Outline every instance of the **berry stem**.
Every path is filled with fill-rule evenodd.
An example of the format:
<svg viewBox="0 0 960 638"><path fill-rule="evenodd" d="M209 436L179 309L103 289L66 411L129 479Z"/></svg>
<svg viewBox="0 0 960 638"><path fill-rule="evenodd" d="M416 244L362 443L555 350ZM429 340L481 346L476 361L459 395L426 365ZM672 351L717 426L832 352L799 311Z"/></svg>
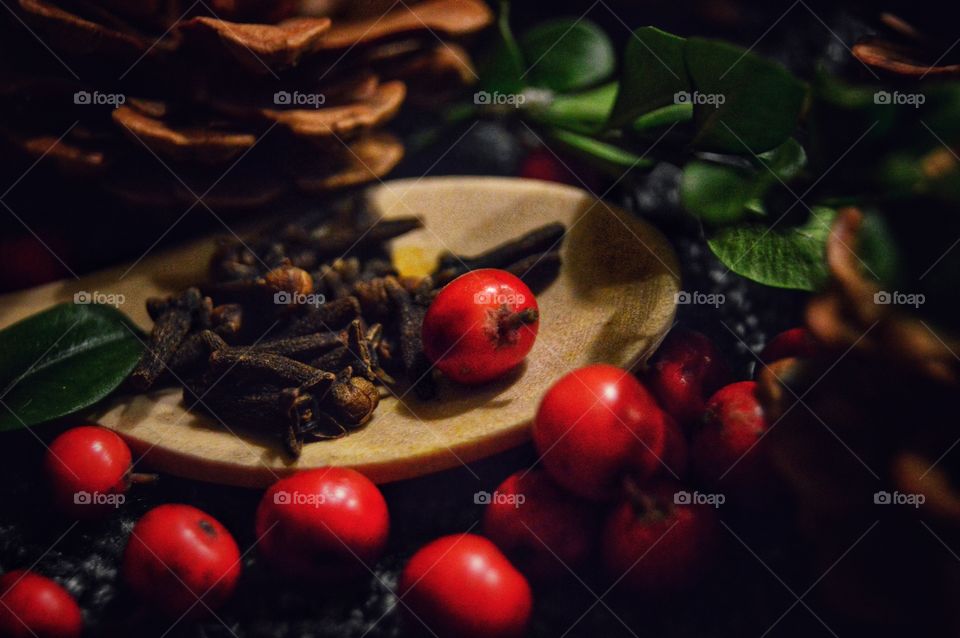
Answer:
<svg viewBox="0 0 960 638"><path fill-rule="evenodd" d="M522 325L528 325L536 322L539 318L539 314L536 308L528 308L521 311L512 312L503 316L500 322L500 328L502 332L508 331L518 328Z"/></svg>
<svg viewBox="0 0 960 638"><path fill-rule="evenodd" d="M130 472L127 477L130 484L149 484L157 482L159 479L159 474L155 473L148 473Z"/></svg>

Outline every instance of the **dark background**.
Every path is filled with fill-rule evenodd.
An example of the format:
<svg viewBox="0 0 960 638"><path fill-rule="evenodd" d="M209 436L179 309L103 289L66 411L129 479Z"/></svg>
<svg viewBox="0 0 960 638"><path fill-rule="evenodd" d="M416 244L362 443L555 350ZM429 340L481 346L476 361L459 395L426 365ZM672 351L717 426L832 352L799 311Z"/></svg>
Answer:
<svg viewBox="0 0 960 638"><path fill-rule="evenodd" d="M597 604L607 587L599 574L588 573L535 588L534 636L763 636L779 636L862 635L864 628L850 626L817 602L816 586L806 600L828 627L795 600L820 576L808 572L804 545L795 535L789 499L761 513L721 512L728 529L719 567L701 589L667 601L649 602L613 591ZM89 635L119 636L164 635L170 622L149 616L118 585L117 565L132 525L145 511L162 503L185 501L211 513L231 530L243 550L253 544L253 514L261 492L221 487L164 476L157 485L134 487L125 506L106 522L75 524L51 513L38 469L44 448L35 436L48 440L69 423L0 437L0 571L31 567L62 582L83 607ZM476 529L482 510L472 499L478 490L491 491L507 475L536 461L532 449L527 446L473 465L479 481L464 468L384 487L394 525L388 549L371 576L350 590L301 589L273 581L252 551L245 559L239 592L214 621L177 624L168 636L393 636L407 633L392 592L404 561L422 544L442 534ZM846 47L869 30L877 8L830 3L624 2L515 2L516 28L555 15L585 15L605 28L621 48L631 28L649 23L678 33L723 36L779 60L799 74L808 77L818 60L854 76ZM677 209L677 168L663 163L646 176L622 182L606 197L655 222L672 240L681 262L685 289L726 295L722 307L679 306L678 322L714 337L742 379L752 375L754 355L772 334L801 323L804 294L762 288L729 274L712 258L698 231ZM8 194L12 209L78 274L138 256L166 230L171 220L161 212L122 210L75 185L60 183L39 166ZM517 175L527 154L540 143L514 122L484 121L476 125L429 173ZM7 211L0 208L0 290L21 288L65 275L67 270ZM202 207L197 207L164 239L163 246L221 227ZM409 153L392 177L420 176L446 151L448 141ZM394 128L411 140L433 117L429 114L406 111ZM568 158L564 159L599 195L609 184ZM19 176L13 164L3 167L2 191ZM292 204L294 210L325 207L322 201Z"/></svg>

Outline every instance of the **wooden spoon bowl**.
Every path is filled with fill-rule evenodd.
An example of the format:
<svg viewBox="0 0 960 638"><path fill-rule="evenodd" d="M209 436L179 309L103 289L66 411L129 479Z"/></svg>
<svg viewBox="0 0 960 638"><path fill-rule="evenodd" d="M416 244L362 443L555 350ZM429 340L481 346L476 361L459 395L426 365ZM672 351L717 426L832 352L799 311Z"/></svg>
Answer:
<svg viewBox="0 0 960 638"><path fill-rule="evenodd" d="M443 249L470 255L546 223L560 220L569 230L562 248L563 263L558 278L537 297L542 316L538 340L524 364L507 378L476 389L441 382L437 399L426 403L400 389L392 389L366 427L338 440L307 443L299 460L287 458L278 442L256 433L235 429L206 415L185 411L180 389L166 389L139 396L117 396L91 412L88 417L121 434L146 467L180 476L225 484L260 487L296 470L331 465L354 467L380 483L414 477L466 463L514 447L529 438L529 425L543 392L565 372L598 361L627 367L647 358L672 325L679 283L677 259L664 237L648 224L578 189L545 182L505 178L443 177L388 182L368 190L370 205L385 218L418 215L426 227L392 242L394 258L405 275L429 271ZM123 310L146 329L150 324L143 306L147 297L172 293L203 278L214 245L209 239L145 258L141 263L5 296L0 302L0 325L6 325L85 290L124 295Z"/></svg>

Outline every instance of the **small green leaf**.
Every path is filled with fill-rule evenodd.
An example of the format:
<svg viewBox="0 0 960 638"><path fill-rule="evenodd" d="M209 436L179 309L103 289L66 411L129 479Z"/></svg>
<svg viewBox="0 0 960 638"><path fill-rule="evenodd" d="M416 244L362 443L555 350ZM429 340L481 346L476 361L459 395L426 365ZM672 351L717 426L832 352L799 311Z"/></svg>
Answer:
<svg viewBox="0 0 960 638"><path fill-rule="evenodd" d="M551 137L575 152L587 158L598 162L610 172L618 176L623 173L624 169L647 168L653 165L653 161L615 145L587 136L559 129L554 129L549 132Z"/></svg>
<svg viewBox="0 0 960 638"><path fill-rule="evenodd" d="M697 148L721 153L756 154L769 150L785 142L795 132L807 91L807 86L778 64L755 55L739 47L727 43L699 38L690 38L685 42L684 55L692 86L691 99L694 106L694 121L698 131L693 143Z"/></svg>
<svg viewBox="0 0 960 638"><path fill-rule="evenodd" d="M520 38L520 47L527 65L526 82L531 85L559 92L568 92L581 90L600 83L610 78L616 66L616 55L608 36L596 24L584 19L578 20L561 18L538 24Z"/></svg>
<svg viewBox="0 0 960 638"><path fill-rule="evenodd" d="M673 104L650 111L640 116L632 123L631 128L632 132L641 133L647 132L652 129L676 123L689 122L692 118L693 109L691 104L686 103Z"/></svg>
<svg viewBox="0 0 960 638"><path fill-rule="evenodd" d="M739 167L704 161L693 161L686 166L683 172L680 189L681 200L684 207L707 224L714 226L729 224L739 221L751 214L747 207L757 198L761 187L756 172Z"/></svg>
<svg viewBox="0 0 960 638"><path fill-rule="evenodd" d="M617 84L612 82L590 90L574 94L557 95L547 107L530 109L531 115L540 122L580 133L589 134L598 132L608 117L617 93Z"/></svg>
<svg viewBox="0 0 960 638"><path fill-rule="evenodd" d="M492 48L480 64L481 88L490 93L497 92L505 94L518 94L524 89L524 82L522 78L525 67L525 62L520 48L516 41L509 24L509 2L501 1L498 19L498 37Z"/></svg>
<svg viewBox="0 0 960 638"><path fill-rule="evenodd" d="M675 104L676 93L691 91L684 61L683 50L684 39L650 26L636 29L626 48L621 76L621 88L608 125L614 128L625 126L641 115L658 108Z"/></svg>
<svg viewBox="0 0 960 638"><path fill-rule="evenodd" d="M784 228L776 227L772 230L761 224L748 224L722 228L708 239L708 244L720 260L732 271L757 282L774 287L808 290L816 290L827 278L827 268L825 262L825 243L836 212L832 209L815 207L809 220L801 226Z"/></svg>
<svg viewBox="0 0 960 638"><path fill-rule="evenodd" d="M99 305L81 305L65 303L24 319L0 332L0 395L3 403L0 407L0 431L15 429L40 423L71 414L94 404L108 395L120 385L137 363L143 348L136 327L119 311L111 307Z"/></svg>
<svg viewBox="0 0 960 638"><path fill-rule="evenodd" d="M796 139L791 138L776 148L759 155L759 159L766 165L767 169L763 169L773 179L775 174L782 182L788 182L798 176L806 166L807 158L804 148Z"/></svg>

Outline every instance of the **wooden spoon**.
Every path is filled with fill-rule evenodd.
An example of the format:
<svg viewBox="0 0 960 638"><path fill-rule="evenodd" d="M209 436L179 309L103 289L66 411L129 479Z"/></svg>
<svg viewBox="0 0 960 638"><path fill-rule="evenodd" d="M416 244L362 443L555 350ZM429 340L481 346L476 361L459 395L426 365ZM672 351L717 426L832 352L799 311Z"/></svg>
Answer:
<svg viewBox="0 0 960 638"><path fill-rule="evenodd" d="M435 472L499 452L525 441L540 397L560 375L595 361L630 367L650 354L672 325L679 283L677 258L663 236L648 224L576 188L532 180L483 177L446 177L390 181L367 191L372 208L387 218L415 214L423 219L425 228L393 241L394 258L406 275L431 271L438 254L445 248L468 256L548 222L559 221L568 226L559 277L537 297L542 313L538 340L523 366L504 380L474 389L441 382L438 400L423 402L410 395L386 397L368 426L341 439L306 444L298 461L286 457L279 443L260 435L227 427L206 415L185 412L179 389L166 389L142 396L119 396L92 411L88 417L122 434L138 457L155 470L195 479L242 486L264 486L295 470L330 465L354 467L381 483ZM59 302L70 300L81 290L125 295L123 310L146 329L150 325L143 304L147 297L171 293L203 278L213 247L212 241L206 240L145 258L142 262L75 280L58 282L0 298L0 327Z"/></svg>

